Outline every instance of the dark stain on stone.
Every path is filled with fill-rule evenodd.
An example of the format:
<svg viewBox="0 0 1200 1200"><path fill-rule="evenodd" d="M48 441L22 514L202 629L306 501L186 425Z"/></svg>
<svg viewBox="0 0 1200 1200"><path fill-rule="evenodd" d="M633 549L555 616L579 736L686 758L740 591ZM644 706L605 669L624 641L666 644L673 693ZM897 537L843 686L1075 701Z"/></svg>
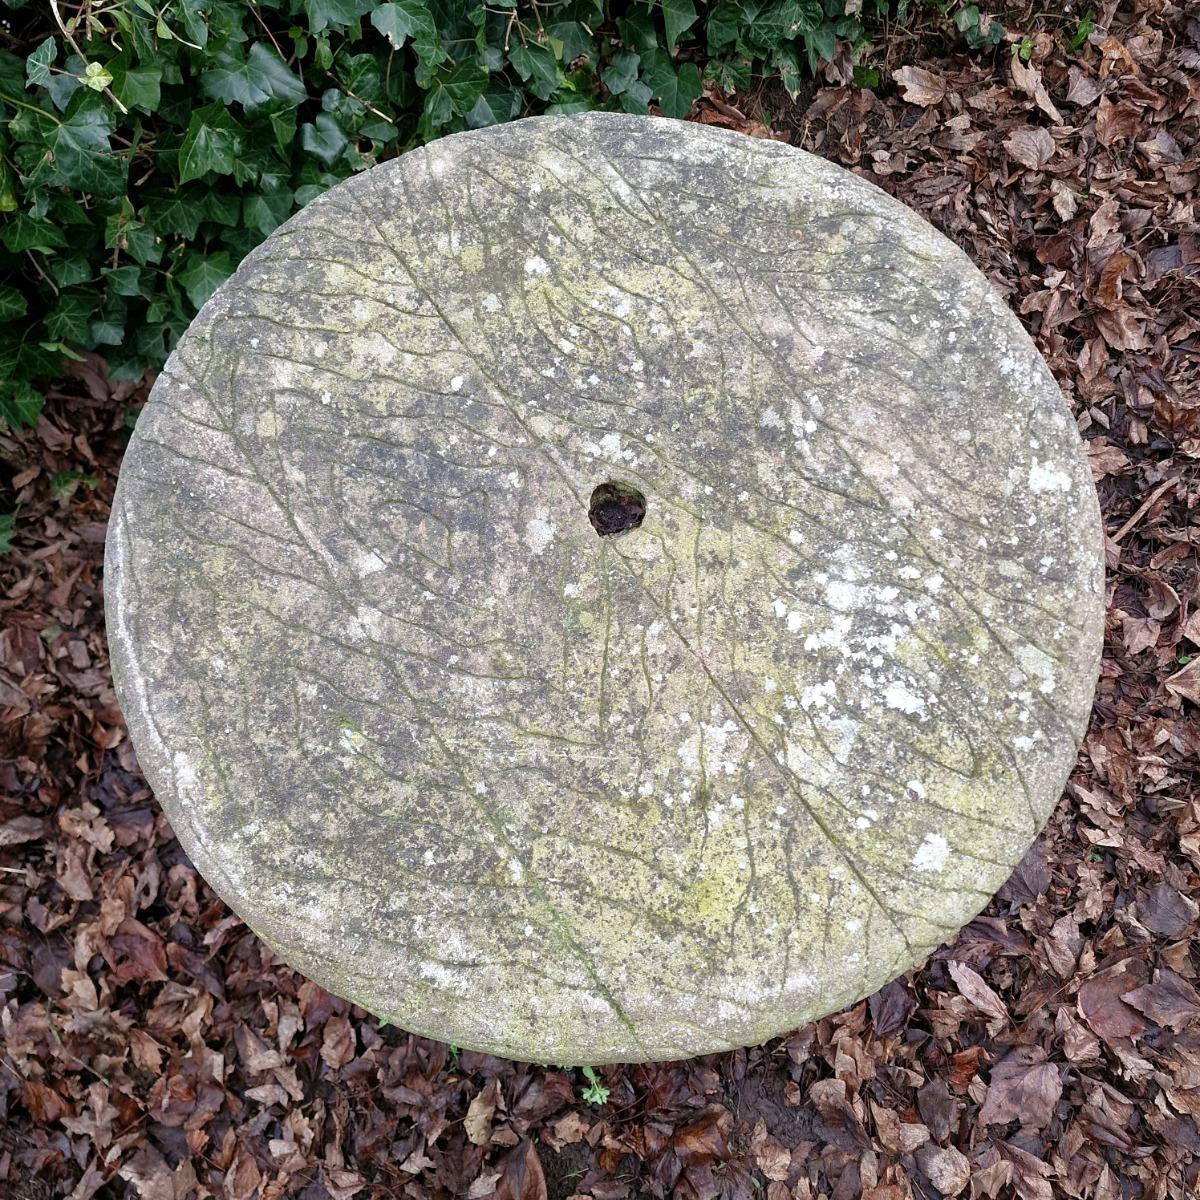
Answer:
<svg viewBox="0 0 1200 1200"><path fill-rule="evenodd" d="M637 528L642 524L646 511L646 500L642 493L630 485L614 481L607 481L597 486L592 492L589 509L589 520L599 536L603 537Z"/></svg>

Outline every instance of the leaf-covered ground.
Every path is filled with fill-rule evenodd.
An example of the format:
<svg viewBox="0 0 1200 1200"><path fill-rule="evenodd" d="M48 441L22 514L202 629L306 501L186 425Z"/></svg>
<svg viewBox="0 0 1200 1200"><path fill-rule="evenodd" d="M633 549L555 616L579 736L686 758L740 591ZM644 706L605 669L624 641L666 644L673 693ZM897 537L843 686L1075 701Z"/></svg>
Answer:
<svg viewBox="0 0 1200 1200"><path fill-rule="evenodd" d="M850 67L835 61L807 105L786 107L783 93L699 100L692 117L787 139L861 172L920 211L967 250L1028 324L1078 417L1102 499L1108 533L1110 621L1093 721L1065 797L1045 834L988 910L919 970L851 1010L756 1048L687 1063L602 1069L603 1105L580 1072L516 1065L385 1029L276 962L191 869L138 772L108 677L100 597L104 525L128 424L146 389L106 382L102 361L90 358L50 392L36 431L0 437L0 465L20 512L16 545L0 563L0 1196L17 1200L388 1197L535 1200L565 1196L880 1200L948 1196L1135 1200L1195 1196L1200 1185L1200 803L1193 792L1200 766L1200 213L1200 14L1182 0L1106 0L1087 43L1067 49L1076 21L1007 23L1030 50L1027 64L1003 45L992 58L951 57L919 30L896 37L878 94L836 82Z"/></svg>

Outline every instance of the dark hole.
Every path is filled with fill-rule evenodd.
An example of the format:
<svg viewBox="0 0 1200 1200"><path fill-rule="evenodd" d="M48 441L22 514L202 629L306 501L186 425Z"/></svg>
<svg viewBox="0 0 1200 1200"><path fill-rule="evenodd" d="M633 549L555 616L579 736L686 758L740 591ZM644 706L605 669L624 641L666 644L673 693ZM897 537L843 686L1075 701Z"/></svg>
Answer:
<svg viewBox="0 0 1200 1200"><path fill-rule="evenodd" d="M646 510L646 502L642 493L630 485L614 481L606 481L595 488L591 496L589 511L589 520L599 536L608 536L641 526Z"/></svg>

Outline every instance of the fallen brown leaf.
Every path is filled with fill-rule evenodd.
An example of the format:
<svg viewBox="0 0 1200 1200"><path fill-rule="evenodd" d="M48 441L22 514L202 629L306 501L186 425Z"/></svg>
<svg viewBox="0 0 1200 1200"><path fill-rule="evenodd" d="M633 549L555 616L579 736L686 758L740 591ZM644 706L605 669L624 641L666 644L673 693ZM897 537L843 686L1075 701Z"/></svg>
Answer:
<svg viewBox="0 0 1200 1200"><path fill-rule="evenodd" d="M1169 969L1155 969L1152 982L1123 995L1122 999L1159 1025L1179 1033L1200 1021L1200 995L1188 981Z"/></svg>
<svg viewBox="0 0 1200 1200"><path fill-rule="evenodd" d="M925 107L936 105L943 99L946 93L946 85L942 77L921 67L905 66L893 72L893 79L901 88L904 99L910 103Z"/></svg>
<svg viewBox="0 0 1200 1200"><path fill-rule="evenodd" d="M1049 132L1043 128L1017 129L1004 140L1004 146L1012 158L1030 169L1037 170L1044 166L1053 158L1055 151L1055 143Z"/></svg>
<svg viewBox="0 0 1200 1200"><path fill-rule="evenodd" d="M992 1068L986 1096L978 1117L980 1125L1003 1124L1015 1120L1034 1129L1044 1129L1050 1122L1063 1091L1062 1077L1059 1068L1046 1061L1045 1052L1039 1047L1017 1047Z"/></svg>

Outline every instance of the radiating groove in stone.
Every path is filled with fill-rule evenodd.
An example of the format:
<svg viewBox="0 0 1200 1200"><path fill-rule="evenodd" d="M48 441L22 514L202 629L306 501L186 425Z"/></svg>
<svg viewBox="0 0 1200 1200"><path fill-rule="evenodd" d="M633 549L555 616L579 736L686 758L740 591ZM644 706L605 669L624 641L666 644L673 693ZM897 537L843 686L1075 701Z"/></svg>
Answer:
<svg viewBox="0 0 1200 1200"><path fill-rule="evenodd" d="M516 1057L569 1063L673 1057L755 1042L868 994L954 933L1002 883L1056 803L1086 721L1099 658L1103 560L1096 498L1067 406L1021 326L963 254L909 211L857 177L788 147L681 123L590 113L458 134L352 179L316 200L252 253L202 311L170 359L131 440L109 534L107 600L116 682L142 764L187 851L224 898L289 961L335 991L411 1030ZM647 502L641 526L598 538L588 508L604 482L636 490Z"/></svg>

